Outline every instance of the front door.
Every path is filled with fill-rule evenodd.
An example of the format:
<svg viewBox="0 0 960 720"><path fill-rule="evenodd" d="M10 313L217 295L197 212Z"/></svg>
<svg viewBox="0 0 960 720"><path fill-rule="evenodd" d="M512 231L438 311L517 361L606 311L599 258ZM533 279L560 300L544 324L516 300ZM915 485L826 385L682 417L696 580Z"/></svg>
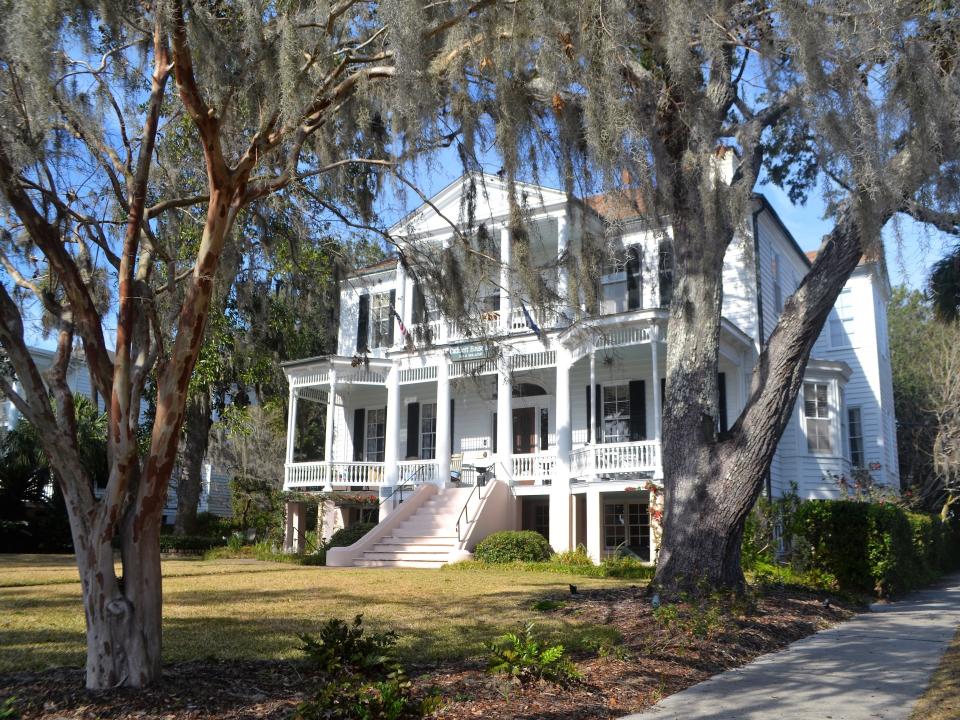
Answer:
<svg viewBox="0 0 960 720"><path fill-rule="evenodd" d="M518 408L513 410L513 454L530 454L535 452L536 446L535 408Z"/></svg>

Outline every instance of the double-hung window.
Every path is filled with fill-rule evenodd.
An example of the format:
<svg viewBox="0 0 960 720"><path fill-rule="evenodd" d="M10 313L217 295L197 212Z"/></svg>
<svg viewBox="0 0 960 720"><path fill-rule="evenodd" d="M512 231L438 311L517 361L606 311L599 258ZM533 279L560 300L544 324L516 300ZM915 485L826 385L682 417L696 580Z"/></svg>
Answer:
<svg viewBox="0 0 960 720"><path fill-rule="evenodd" d="M853 467L860 468L864 467L864 439L862 426L861 407L852 407L848 409L848 432L850 455L850 460Z"/></svg>
<svg viewBox="0 0 960 720"><path fill-rule="evenodd" d="M421 407L420 429L421 437L421 459L428 460L435 459L436 455L436 449L437 407L436 403L424 403Z"/></svg>
<svg viewBox="0 0 960 720"><path fill-rule="evenodd" d="M367 462L383 462L385 457L385 442L386 408L381 408L367 410L366 417L366 443L365 458Z"/></svg>
<svg viewBox="0 0 960 720"><path fill-rule="evenodd" d="M629 384L607 386L603 387L603 443L625 442L630 440L630 401Z"/></svg>
<svg viewBox="0 0 960 720"><path fill-rule="evenodd" d="M392 318L389 293L379 293L373 295L371 299L370 319L371 329L371 348L387 347L390 343L390 333Z"/></svg>
<svg viewBox="0 0 960 720"><path fill-rule="evenodd" d="M810 382L804 384L804 413L805 427L809 451L818 454L828 454L833 451L831 421L829 409L829 384L820 382Z"/></svg>

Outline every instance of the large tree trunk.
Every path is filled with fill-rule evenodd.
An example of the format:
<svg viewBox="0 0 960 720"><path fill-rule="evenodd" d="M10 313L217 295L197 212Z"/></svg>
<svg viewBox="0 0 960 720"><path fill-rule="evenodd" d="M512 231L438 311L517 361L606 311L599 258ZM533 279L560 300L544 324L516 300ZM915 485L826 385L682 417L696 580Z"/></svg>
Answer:
<svg viewBox="0 0 960 720"><path fill-rule="evenodd" d="M201 491L203 463L208 447L209 432L212 424L212 410L209 393L204 390L188 398L184 423L185 431L184 444L177 486L177 511L174 530L175 535L191 535L196 532L197 520L197 508Z"/></svg>
<svg viewBox="0 0 960 720"><path fill-rule="evenodd" d="M780 320L760 354L746 407L727 437L715 439L714 418L709 412L696 409L698 383L707 388L716 377L716 360L697 349L710 344L712 322L719 329L719 316L709 304L715 293L707 274L697 277L681 267L680 274L689 276L678 284L672 305L668 335L668 394L664 420L663 449L665 480L665 520L662 549L653 586L668 592L698 592L720 588L742 590L745 582L739 559L745 521L761 491L778 444L791 415L810 354L834 302L862 255L859 229L849 209L842 214L796 293L788 300Z"/></svg>

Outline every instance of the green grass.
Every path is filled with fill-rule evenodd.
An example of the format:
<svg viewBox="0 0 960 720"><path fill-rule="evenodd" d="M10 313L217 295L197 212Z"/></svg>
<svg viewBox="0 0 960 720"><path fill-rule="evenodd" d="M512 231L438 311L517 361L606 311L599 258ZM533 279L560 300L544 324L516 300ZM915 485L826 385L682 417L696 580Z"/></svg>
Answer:
<svg viewBox="0 0 960 720"><path fill-rule="evenodd" d="M566 596L571 580L582 589L637 583L633 580L605 579L525 569L484 567L463 571L448 570L323 568L248 560L164 560L164 659L168 662L198 659L270 659L299 658L297 633L315 631L324 620L364 613L365 624L376 630L395 629L400 635L399 650L407 662L425 662L481 656L484 643L533 619L546 640L556 639L574 652L616 640L615 632L606 626L585 624L572 615L551 616L535 610L533 605L549 596ZM78 576L71 556L0 556L0 672L82 664L84 659L84 624Z"/></svg>

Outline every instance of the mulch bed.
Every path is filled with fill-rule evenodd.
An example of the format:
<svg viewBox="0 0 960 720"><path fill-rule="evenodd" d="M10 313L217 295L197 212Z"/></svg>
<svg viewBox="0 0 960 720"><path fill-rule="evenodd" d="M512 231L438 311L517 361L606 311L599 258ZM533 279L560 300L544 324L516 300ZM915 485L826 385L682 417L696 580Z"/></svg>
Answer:
<svg viewBox="0 0 960 720"><path fill-rule="evenodd" d="M611 627L621 639L574 657L583 680L567 688L540 681L521 686L487 674L481 664L463 663L410 669L418 694L437 689L445 700L437 718L572 720L618 717L640 709L726 669L737 667L852 615L855 609L836 601L825 602L824 596L791 589L770 590L746 599L716 598L709 603L678 603L654 612L643 588L588 591L555 600L559 606L549 612ZM82 670L64 669L0 676L0 699L17 696L16 709L24 720L35 718L198 718L220 720L288 717L312 684L300 666L287 662L233 662L183 662L165 667L162 685L143 691L90 692L83 689Z"/></svg>

